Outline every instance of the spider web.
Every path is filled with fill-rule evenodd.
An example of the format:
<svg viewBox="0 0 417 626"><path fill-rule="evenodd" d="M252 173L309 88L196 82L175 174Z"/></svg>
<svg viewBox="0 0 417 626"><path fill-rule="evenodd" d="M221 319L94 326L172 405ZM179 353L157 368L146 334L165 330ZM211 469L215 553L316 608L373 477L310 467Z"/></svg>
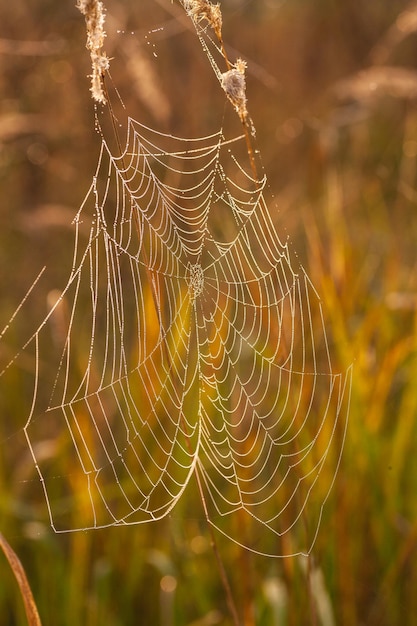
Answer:
<svg viewBox="0 0 417 626"><path fill-rule="evenodd" d="M25 432L42 483L53 528L60 531L142 523L162 518L171 512L195 474L199 479L208 520L226 536L257 552L279 555L298 550L283 547L283 536L301 537L303 552L311 549L342 450L350 385L350 373L333 373L320 300L303 267L293 268L287 244L280 242L265 200L266 177L258 180L238 161L245 137L224 138L223 129L211 136L192 140L163 135L129 118L124 154L115 157L103 136L96 173L87 196L74 221L75 236L72 268L66 286L32 340L36 347L36 381L32 408ZM55 441L53 456L45 452L45 438Z"/></svg>
<svg viewBox="0 0 417 626"><path fill-rule="evenodd" d="M24 430L46 499L51 524L56 532L145 523L168 516L180 500L189 502L185 515L195 515L195 490L208 522L230 539L257 553L278 556L310 552L315 541L325 503L334 480L344 443L350 393L351 371L334 372L320 298L302 266L291 257L288 244L280 240L268 207L266 175L258 176L247 152L247 136L227 136L224 127L210 136L188 139L160 133L128 117L124 149L112 149L103 132L96 171L89 190L75 218L72 266L63 291L54 294L50 312L23 349L34 347L35 384L30 415ZM207 31L195 24L200 41L220 83L224 79L215 57L223 53Z"/></svg>

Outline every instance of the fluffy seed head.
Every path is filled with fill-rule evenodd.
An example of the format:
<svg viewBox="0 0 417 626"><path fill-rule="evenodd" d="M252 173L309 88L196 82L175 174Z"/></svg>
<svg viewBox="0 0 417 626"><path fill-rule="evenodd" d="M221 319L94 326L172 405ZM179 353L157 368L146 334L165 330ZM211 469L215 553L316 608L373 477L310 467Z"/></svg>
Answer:
<svg viewBox="0 0 417 626"><path fill-rule="evenodd" d="M235 67L221 75L221 84L228 98L234 107L242 121L245 121L248 115L246 104L246 84L245 77L246 63L243 59L238 59L235 65Z"/></svg>
<svg viewBox="0 0 417 626"><path fill-rule="evenodd" d="M101 0L77 0L76 6L85 17L87 32L87 41L86 46L90 53L92 65L91 84L91 89L93 99L105 104L106 100L104 93L102 80L105 73L109 67L109 59L102 50L106 34L104 29L105 17L105 10Z"/></svg>
<svg viewBox="0 0 417 626"><path fill-rule="evenodd" d="M184 6L187 12L195 22L207 21L214 31L219 40L221 39L222 21L222 17L220 5L211 3L209 0L184 0Z"/></svg>

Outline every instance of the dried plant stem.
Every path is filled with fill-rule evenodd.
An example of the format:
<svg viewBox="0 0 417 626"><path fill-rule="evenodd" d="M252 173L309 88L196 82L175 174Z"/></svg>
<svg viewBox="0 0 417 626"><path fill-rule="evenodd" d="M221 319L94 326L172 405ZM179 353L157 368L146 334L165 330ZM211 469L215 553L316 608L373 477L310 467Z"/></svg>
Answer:
<svg viewBox="0 0 417 626"><path fill-rule="evenodd" d="M222 32L222 16L219 4L214 4L208 0L181 0L182 4L188 15L192 20L197 31L201 22L206 22L212 29L217 39L219 50L224 60L226 67L226 71L222 73L217 67L216 71L222 87L225 92L227 97L235 109L242 123L246 141L248 155L252 172L255 180L259 179L254 150L252 144L252 140L254 133L253 125L247 110L246 103L246 83L245 78L246 62L239 57L234 64L229 59L224 42Z"/></svg>
<svg viewBox="0 0 417 626"><path fill-rule="evenodd" d="M41 622L35 602L23 567L18 557L1 533L0 534L0 547L5 555L17 581L23 600L27 619L29 626L41 626Z"/></svg>
<svg viewBox="0 0 417 626"><path fill-rule="evenodd" d="M253 125L248 112L246 104L246 85L245 78L246 62L239 58L233 68L229 59L223 43L222 37L219 41L222 52L228 71L222 75L222 86L235 109L242 123L246 142L249 159L253 175L257 181L259 177L252 143L254 132Z"/></svg>

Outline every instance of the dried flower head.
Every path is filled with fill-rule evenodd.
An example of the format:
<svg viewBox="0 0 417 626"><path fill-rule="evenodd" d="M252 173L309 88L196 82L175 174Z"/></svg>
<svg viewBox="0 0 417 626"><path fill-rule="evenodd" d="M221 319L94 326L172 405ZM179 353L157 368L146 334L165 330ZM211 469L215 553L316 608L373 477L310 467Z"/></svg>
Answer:
<svg viewBox="0 0 417 626"><path fill-rule="evenodd" d="M213 29L213 30L220 41L222 37L221 33L222 29L222 17L220 5L211 3L209 0L184 0L184 6L188 14L195 22L206 21Z"/></svg>
<svg viewBox="0 0 417 626"><path fill-rule="evenodd" d="M90 53L92 63L91 88L93 99L104 104L106 103L106 98L104 94L102 80L105 73L109 68L109 60L105 53L102 49L106 35L104 28L105 16L105 12L103 4L100 0L77 0L76 6L85 17L87 32L87 41L86 46Z"/></svg>
<svg viewBox="0 0 417 626"><path fill-rule="evenodd" d="M221 84L228 98L233 105L239 116L242 121L246 121L248 114L246 103L246 82L245 78L246 62L239 58L236 62L235 67L221 75Z"/></svg>

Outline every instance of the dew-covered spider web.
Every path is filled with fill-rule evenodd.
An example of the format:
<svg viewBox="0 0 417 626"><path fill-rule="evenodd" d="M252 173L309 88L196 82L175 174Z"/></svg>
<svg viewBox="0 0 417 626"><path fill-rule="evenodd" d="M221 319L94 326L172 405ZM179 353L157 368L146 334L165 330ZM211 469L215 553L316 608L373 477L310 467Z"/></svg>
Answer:
<svg viewBox="0 0 417 626"><path fill-rule="evenodd" d="M350 372L335 372L320 299L305 271L279 237L268 205L266 176L256 176L248 162L245 135L227 136L222 126L216 134L194 139L177 138L151 129L129 117L124 150L112 150L103 133L97 168L88 193L74 220L73 265L63 290L56 296L50 312L29 343L35 346L36 378L32 406L25 432L46 498L51 523L56 532L145 523L165 517L198 481L206 519L224 535L256 552L278 556L309 551L315 541L324 505L334 480L343 446L350 392ZM55 441L53 456L44 441Z"/></svg>
<svg viewBox="0 0 417 626"><path fill-rule="evenodd" d="M239 543L227 520L240 513L255 530L253 538L268 533L279 537L300 526L316 507L310 541L314 540L316 528L341 452L349 391L349 376L333 372L320 300L303 268L293 269L287 245L280 242L264 198L265 178L256 181L239 163L234 155L244 137L227 140L222 133L192 141L165 136L129 119L126 145L122 156L114 156L103 138L98 166L89 192L74 222L75 234L72 272L45 324L36 333L37 386L26 434L44 488L53 527L57 530L80 529L140 523L162 518L172 510L196 472L199 476L210 522ZM63 473L50 475L48 458L37 443L40 431L58 437L67 466ZM52 389L46 406L37 399L39 385ZM45 359L55 378L46 381L42 370ZM79 232L88 228L88 239Z"/></svg>

